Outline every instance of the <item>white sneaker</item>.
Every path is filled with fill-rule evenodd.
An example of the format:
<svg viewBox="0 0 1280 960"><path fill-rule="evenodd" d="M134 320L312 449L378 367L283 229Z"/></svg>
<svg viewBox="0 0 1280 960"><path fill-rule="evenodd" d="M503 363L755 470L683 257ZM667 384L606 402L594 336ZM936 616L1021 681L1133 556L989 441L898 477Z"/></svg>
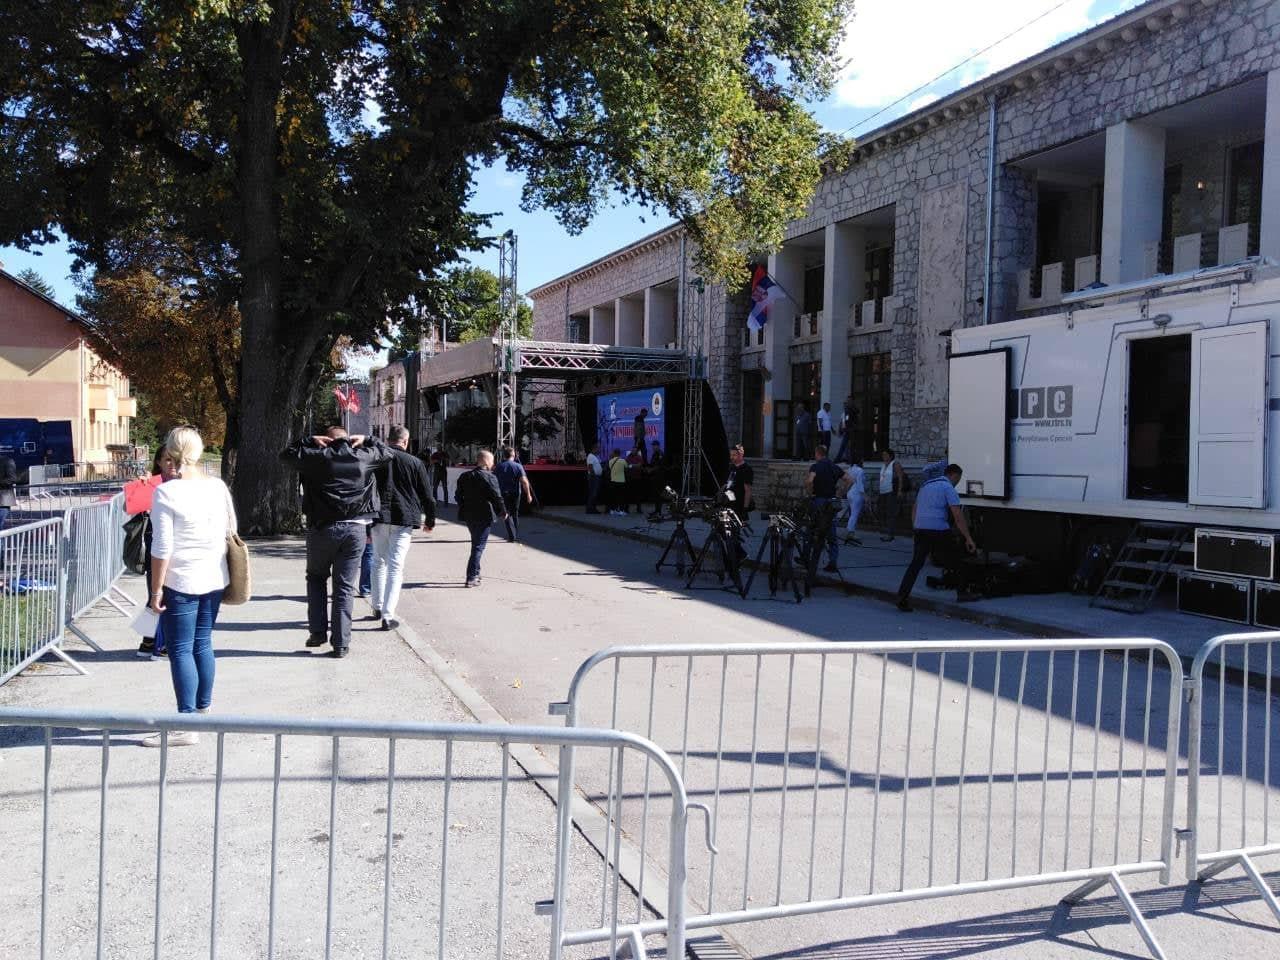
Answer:
<svg viewBox="0 0 1280 960"><path fill-rule="evenodd" d="M196 745L199 741L198 733L191 731L169 731L168 742L169 747ZM151 748L160 748L163 744L163 733L157 733L146 737L142 741L142 745Z"/></svg>
<svg viewBox="0 0 1280 960"><path fill-rule="evenodd" d="M209 707L201 708L197 708L195 712L199 714L209 714L211 710L211 706Z"/></svg>

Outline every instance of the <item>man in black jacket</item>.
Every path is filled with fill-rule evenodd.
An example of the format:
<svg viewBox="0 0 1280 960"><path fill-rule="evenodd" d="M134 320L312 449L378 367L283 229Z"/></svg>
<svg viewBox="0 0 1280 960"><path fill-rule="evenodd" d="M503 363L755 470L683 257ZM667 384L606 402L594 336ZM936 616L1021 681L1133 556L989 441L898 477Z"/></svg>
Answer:
<svg viewBox="0 0 1280 960"><path fill-rule="evenodd" d="M494 457L491 451L482 450L477 459L477 466L461 475L458 480L455 493L460 519L468 526L471 540L471 548L466 574L466 587L480 586L480 561L488 539L491 525L498 519L505 520L507 513L497 480L493 473Z"/></svg>
<svg viewBox="0 0 1280 960"><path fill-rule="evenodd" d="M306 572L309 632L307 647L319 647L327 641L333 645L332 655L339 658L347 656L351 634L352 601L367 529L380 510L374 475L376 467L392 458L390 450L375 438L348 435L346 429L332 426L325 434L298 441L281 452L281 459L298 469L303 490L303 508L308 522ZM328 611L327 582L332 575L332 604Z"/></svg>
<svg viewBox="0 0 1280 960"><path fill-rule="evenodd" d="M391 428L388 436L391 458L377 469L377 488L381 506L377 521L373 528L374 560L372 580L372 601L374 619L381 617L382 629L389 630L397 626L396 611L402 585L404 562L411 542L412 530L421 523L424 532L430 532L435 526L435 505L426 468L420 459L407 452L409 432L403 425Z"/></svg>
<svg viewBox="0 0 1280 960"><path fill-rule="evenodd" d="M15 460L5 455L0 455L0 530L4 527L11 509L16 505L16 488L18 480L18 475Z"/></svg>

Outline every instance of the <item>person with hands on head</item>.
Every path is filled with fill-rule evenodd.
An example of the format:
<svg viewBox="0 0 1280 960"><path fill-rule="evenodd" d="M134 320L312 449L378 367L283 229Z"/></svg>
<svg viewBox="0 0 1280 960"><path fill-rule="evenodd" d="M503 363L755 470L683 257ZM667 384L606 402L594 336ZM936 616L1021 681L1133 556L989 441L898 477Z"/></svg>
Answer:
<svg viewBox="0 0 1280 960"><path fill-rule="evenodd" d="M212 632L229 578L226 556L228 535L236 530L236 518L230 492L220 479L206 476L199 463L204 447L198 432L188 425L172 429L163 446L176 467L177 476L155 489L150 510L153 527L150 609L160 616L160 630L165 638L178 713L207 713L211 707L215 670ZM199 740L193 731L177 731L168 733L168 746L193 745ZM146 746L160 747L166 735L155 734L143 740Z"/></svg>
<svg viewBox="0 0 1280 960"><path fill-rule="evenodd" d="M918 492L913 515L914 542L912 559L899 586L897 597L898 610L910 613L909 597L919 573L930 554L948 540L952 523L963 538L967 552L976 554L977 548L968 528L955 488L963 475L962 467L953 463L947 465L942 475L923 484Z"/></svg>
<svg viewBox="0 0 1280 960"><path fill-rule="evenodd" d="M297 441L281 452L281 459L298 470L303 491L303 510L307 518L306 569L309 633L306 647L318 647L329 641L333 657L342 658L348 655L351 637L352 604L368 527L381 510L374 471L393 456L380 439L348 434L341 426L333 426L322 436L314 436ZM326 594L332 577L332 598Z"/></svg>

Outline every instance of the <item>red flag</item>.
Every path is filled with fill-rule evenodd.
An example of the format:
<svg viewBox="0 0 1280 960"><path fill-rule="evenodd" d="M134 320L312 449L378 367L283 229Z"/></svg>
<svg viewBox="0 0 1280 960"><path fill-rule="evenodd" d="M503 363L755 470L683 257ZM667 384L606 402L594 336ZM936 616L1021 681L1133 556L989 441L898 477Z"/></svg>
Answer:
<svg viewBox="0 0 1280 960"><path fill-rule="evenodd" d="M348 387L347 408L352 414L359 414L361 407L360 401L353 385Z"/></svg>
<svg viewBox="0 0 1280 960"><path fill-rule="evenodd" d="M340 411L346 411L349 405L349 401L341 386L337 384L334 388L333 392L339 407Z"/></svg>

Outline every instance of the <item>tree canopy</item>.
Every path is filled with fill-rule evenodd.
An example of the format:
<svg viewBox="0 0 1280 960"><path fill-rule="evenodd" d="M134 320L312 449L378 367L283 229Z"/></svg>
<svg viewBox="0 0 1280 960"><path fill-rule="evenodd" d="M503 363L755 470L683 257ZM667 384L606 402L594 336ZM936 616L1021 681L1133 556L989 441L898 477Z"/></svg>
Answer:
<svg viewBox="0 0 1280 960"><path fill-rule="evenodd" d="M500 278L489 270L472 265L451 267L440 276L434 293L435 313L423 312L412 320L403 321L390 342L391 357L401 356L417 349L421 335L433 333L451 343L465 343L484 337L497 336L503 318L501 298ZM522 297L517 297L516 326L518 336L531 336L533 323L532 308Z"/></svg>
<svg viewBox="0 0 1280 960"><path fill-rule="evenodd" d="M54 288L45 280L41 274L32 268L26 268L16 275L19 280L42 295L51 299L55 298Z"/></svg>
<svg viewBox="0 0 1280 960"><path fill-rule="evenodd" d="M851 0L474 0L345 0L49 0L0 5L0 229L0 241L28 248L64 231L76 256L102 271L129 261L139 240L194 244L211 265L202 291L212 302L238 304L243 348L238 371L239 443L256 468L234 479L246 531L275 531L297 518L297 495L274 455L300 427L304 403L341 335L357 346L378 344L417 307L440 312L438 274L464 251L482 246L487 217L466 211L476 165L500 161L528 178L522 203L551 210L571 230L585 225L611 191L687 221L706 269L724 278L741 269L744 252L776 245L787 220L800 215L818 178L823 137L800 101L825 93L834 79L836 47Z"/></svg>

